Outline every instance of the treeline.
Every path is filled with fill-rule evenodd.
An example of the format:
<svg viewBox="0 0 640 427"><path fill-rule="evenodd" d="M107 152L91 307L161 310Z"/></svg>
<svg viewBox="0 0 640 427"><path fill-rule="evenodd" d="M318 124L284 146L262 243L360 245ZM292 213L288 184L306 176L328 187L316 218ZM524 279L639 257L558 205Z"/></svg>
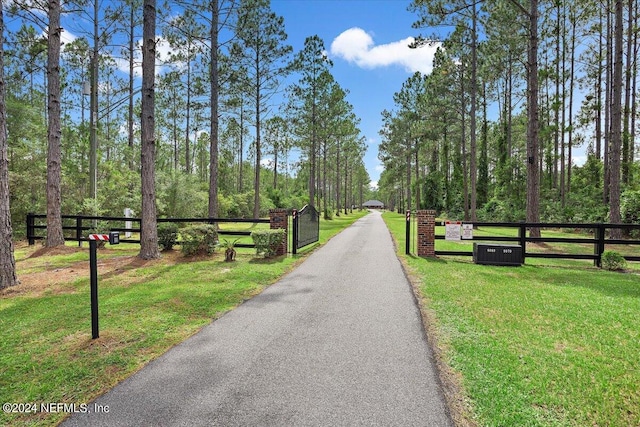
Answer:
<svg viewBox="0 0 640 427"><path fill-rule="evenodd" d="M317 36L309 37L302 51L294 54L288 44L283 19L271 12L268 0L250 0L231 2L176 2L158 9L156 81L155 86L155 124L158 210L160 215L264 216L272 207L299 207L310 202L334 211L358 201L362 188L368 188L369 181L362 159L365 147L346 91L332 78L330 60L321 56L325 46ZM62 12L64 32L78 36L62 46L60 66L62 209L65 213L121 214L126 206L140 213L140 91L139 72L142 1L111 2L94 16L96 2L65 4ZM47 106L46 101L47 38L41 26L29 19L31 3L12 2L9 13L24 22L18 30L7 35L5 58L11 186L11 210L14 223L21 224L27 211L42 212L46 207ZM217 21L217 52L213 53L211 30ZM210 201L213 173L216 200ZM82 19L92 23L87 27L77 26ZM92 131L96 133L94 147L91 140Z"/></svg>
<svg viewBox="0 0 640 427"><path fill-rule="evenodd" d="M417 40L416 48L428 43L442 43L435 56L432 73L427 76L417 74L409 78L394 96L395 109L383 113L382 143L379 156L385 167L379 183L381 197L391 206L402 208L431 208L446 216L468 220L513 221L638 222L640 209L640 175L635 137L638 125L637 73L638 69L639 29L638 1L536 1L488 0L483 2L414 0L410 8L419 17L413 28L428 30L437 26L451 29L445 40L426 35ZM587 156L576 161L576 150L581 147Z"/></svg>

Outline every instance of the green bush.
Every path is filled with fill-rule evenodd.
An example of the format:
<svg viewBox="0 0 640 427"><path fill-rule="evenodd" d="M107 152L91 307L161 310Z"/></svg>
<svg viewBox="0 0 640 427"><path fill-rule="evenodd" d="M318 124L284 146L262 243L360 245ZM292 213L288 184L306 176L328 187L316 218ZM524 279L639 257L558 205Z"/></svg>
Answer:
<svg viewBox="0 0 640 427"><path fill-rule="evenodd" d="M181 230L181 251L185 256L200 255L210 255L214 252L218 245L218 239L216 227L214 225L206 224L201 224L187 227Z"/></svg>
<svg viewBox="0 0 640 427"><path fill-rule="evenodd" d="M285 231L282 229L275 229L271 230L257 230L250 233L256 247L256 253L259 255L264 253L265 258L267 258L275 256L278 248L283 242L285 235Z"/></svg>
<svg viewBox="0 0 640 427"><path fill-rule="evenodd" d="M611 271L623 270L626 266L626 261L622 255L617 252L613 251L604 251L601 260L602 268Z"/></svg>
<svg viewBox="0 0 640 427"><path fill-rule="evenodd" d="M173 246L177 244L178 234L178 226L174 223L158 223L158 242L159 246L162 251L166 251L171 250Z"/></svg>

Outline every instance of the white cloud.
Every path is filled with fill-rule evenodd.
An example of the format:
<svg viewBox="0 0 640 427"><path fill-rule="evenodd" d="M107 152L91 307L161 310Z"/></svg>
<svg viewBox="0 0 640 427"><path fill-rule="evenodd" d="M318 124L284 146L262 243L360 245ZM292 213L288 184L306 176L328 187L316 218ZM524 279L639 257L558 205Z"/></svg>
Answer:
<svg viewBox="0 0 640 427"><path fill-rule="evenodd" d="M61 42L62 48L63 50L65 44L69 44L77 39L76 35L62 28L60 35ZM48 27L41 32L40 36L44 39L48 39Z"/></svg>
<svg viewBox="0 0 640 427"><path fill-rule="evenodd" d="M427 74L431 72L433 63L433 58L438 45L424 47L412 49L408 46L414 41L413 37L385 44L376 45L371 35L360 28L354 27L343 32L333 40L330 50L332 55L343 59L360 67L369 69L397 65L401 66L407 71L412 73L418 71Z"/></svg>
<svg viewBox="0 0 640 427"><path fill-rule="evenodd" d="M169 68L165 64L169 63L170 59L171 48L167 40L160 36L156 36L156 49L157 53L156 64L156 75L163 74ZM142 77L142 56L143 40L139 39L135 44L134 53L134 77ZM112 57L117 67L122 73L129 74L129 60L121 57Z"/></svg>
<svg viewBox="0 0 640 427"><path fill-rule="evenodd" d="M587 160L587 155L585 154L581 155L575 155L573 156L572 163L576 166L584 166Z"/></svg>
<svg viewBox="0 0 640 427"><path fill-rule="evenodd" d="M63 30L61 33L61 42L64 46L64 44L68 44L76 40L77 36L70 32Z"/></svg>

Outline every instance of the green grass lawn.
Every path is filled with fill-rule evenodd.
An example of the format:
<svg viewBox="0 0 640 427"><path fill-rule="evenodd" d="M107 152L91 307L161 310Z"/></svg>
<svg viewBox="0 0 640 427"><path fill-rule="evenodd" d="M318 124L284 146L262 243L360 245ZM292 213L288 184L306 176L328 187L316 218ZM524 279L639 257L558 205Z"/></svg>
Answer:
<svg viewBox="0 0 640 427"><path fill-rule="evenodd" d="M593 268L591 264L554 260L556 265L539 265L538 260L521 267L498 267L473 264L470 258L423 259L404 255L404 216L385 212L384 218L398 244L399 254L421 282L420 289L429 312L433 315L439 343L445 361L461 375L464 392L472 407L473 419L481 426L638 426L640 422L640 279L636 272L628 273L607 272Z"/></svg>
<svg viewBox="0 0 640 427"><path fill-rule="evenodd" d="M29 257L38 248L22 246L16 251L18 275L68 274L70 279L42 283L38 286L23 284L0 293L0 395L2 403L87 403L158 356L245 300L252 297L290 270L312 250L307 248L297 255L266 260L255 256L255 250L239 249L236 263L225 263L221 251L206 259L184 260L176 251L160 260L144 262L134 258L140 248L136 245L123 244L98 251L98 264L118 263L116 267L99 278L100 308L100 339L91 340L90 304L88 272L88 251L86 243L81 251L64 254ZM0 412L0 425L53 425L59 422L66 414L16 414ZM324 242L367 212L360 212L321 222L320 244ZM79 269L85 271L85 277L73 278Z"/></svg>

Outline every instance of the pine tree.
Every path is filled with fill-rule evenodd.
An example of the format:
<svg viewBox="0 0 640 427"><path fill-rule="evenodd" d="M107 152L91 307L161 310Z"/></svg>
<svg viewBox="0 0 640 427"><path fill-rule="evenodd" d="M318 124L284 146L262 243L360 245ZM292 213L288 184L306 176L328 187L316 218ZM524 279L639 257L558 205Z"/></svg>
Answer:
<svg viewBox="0 0 640 427"><path fill-rule="evenodd" d="M141 161L142 214L141 221L141 248L138 256L143 259L155 259L160 257L158 245L155 181L155 154L156 148L154 111L155 113L155 70L156 36L155 32L156 22L156 0L144 0L143 23L142 106L141 123L142 138Z"/></svg>
<svg viewBox="0 0 640 427"><path fill-rule="evenodd" d="M7 153L7 134L5 89L4 70L4 23L3 6L0 2L0 289L19 284L16 275L10 208L9 177L9 163Z"/></svg>

